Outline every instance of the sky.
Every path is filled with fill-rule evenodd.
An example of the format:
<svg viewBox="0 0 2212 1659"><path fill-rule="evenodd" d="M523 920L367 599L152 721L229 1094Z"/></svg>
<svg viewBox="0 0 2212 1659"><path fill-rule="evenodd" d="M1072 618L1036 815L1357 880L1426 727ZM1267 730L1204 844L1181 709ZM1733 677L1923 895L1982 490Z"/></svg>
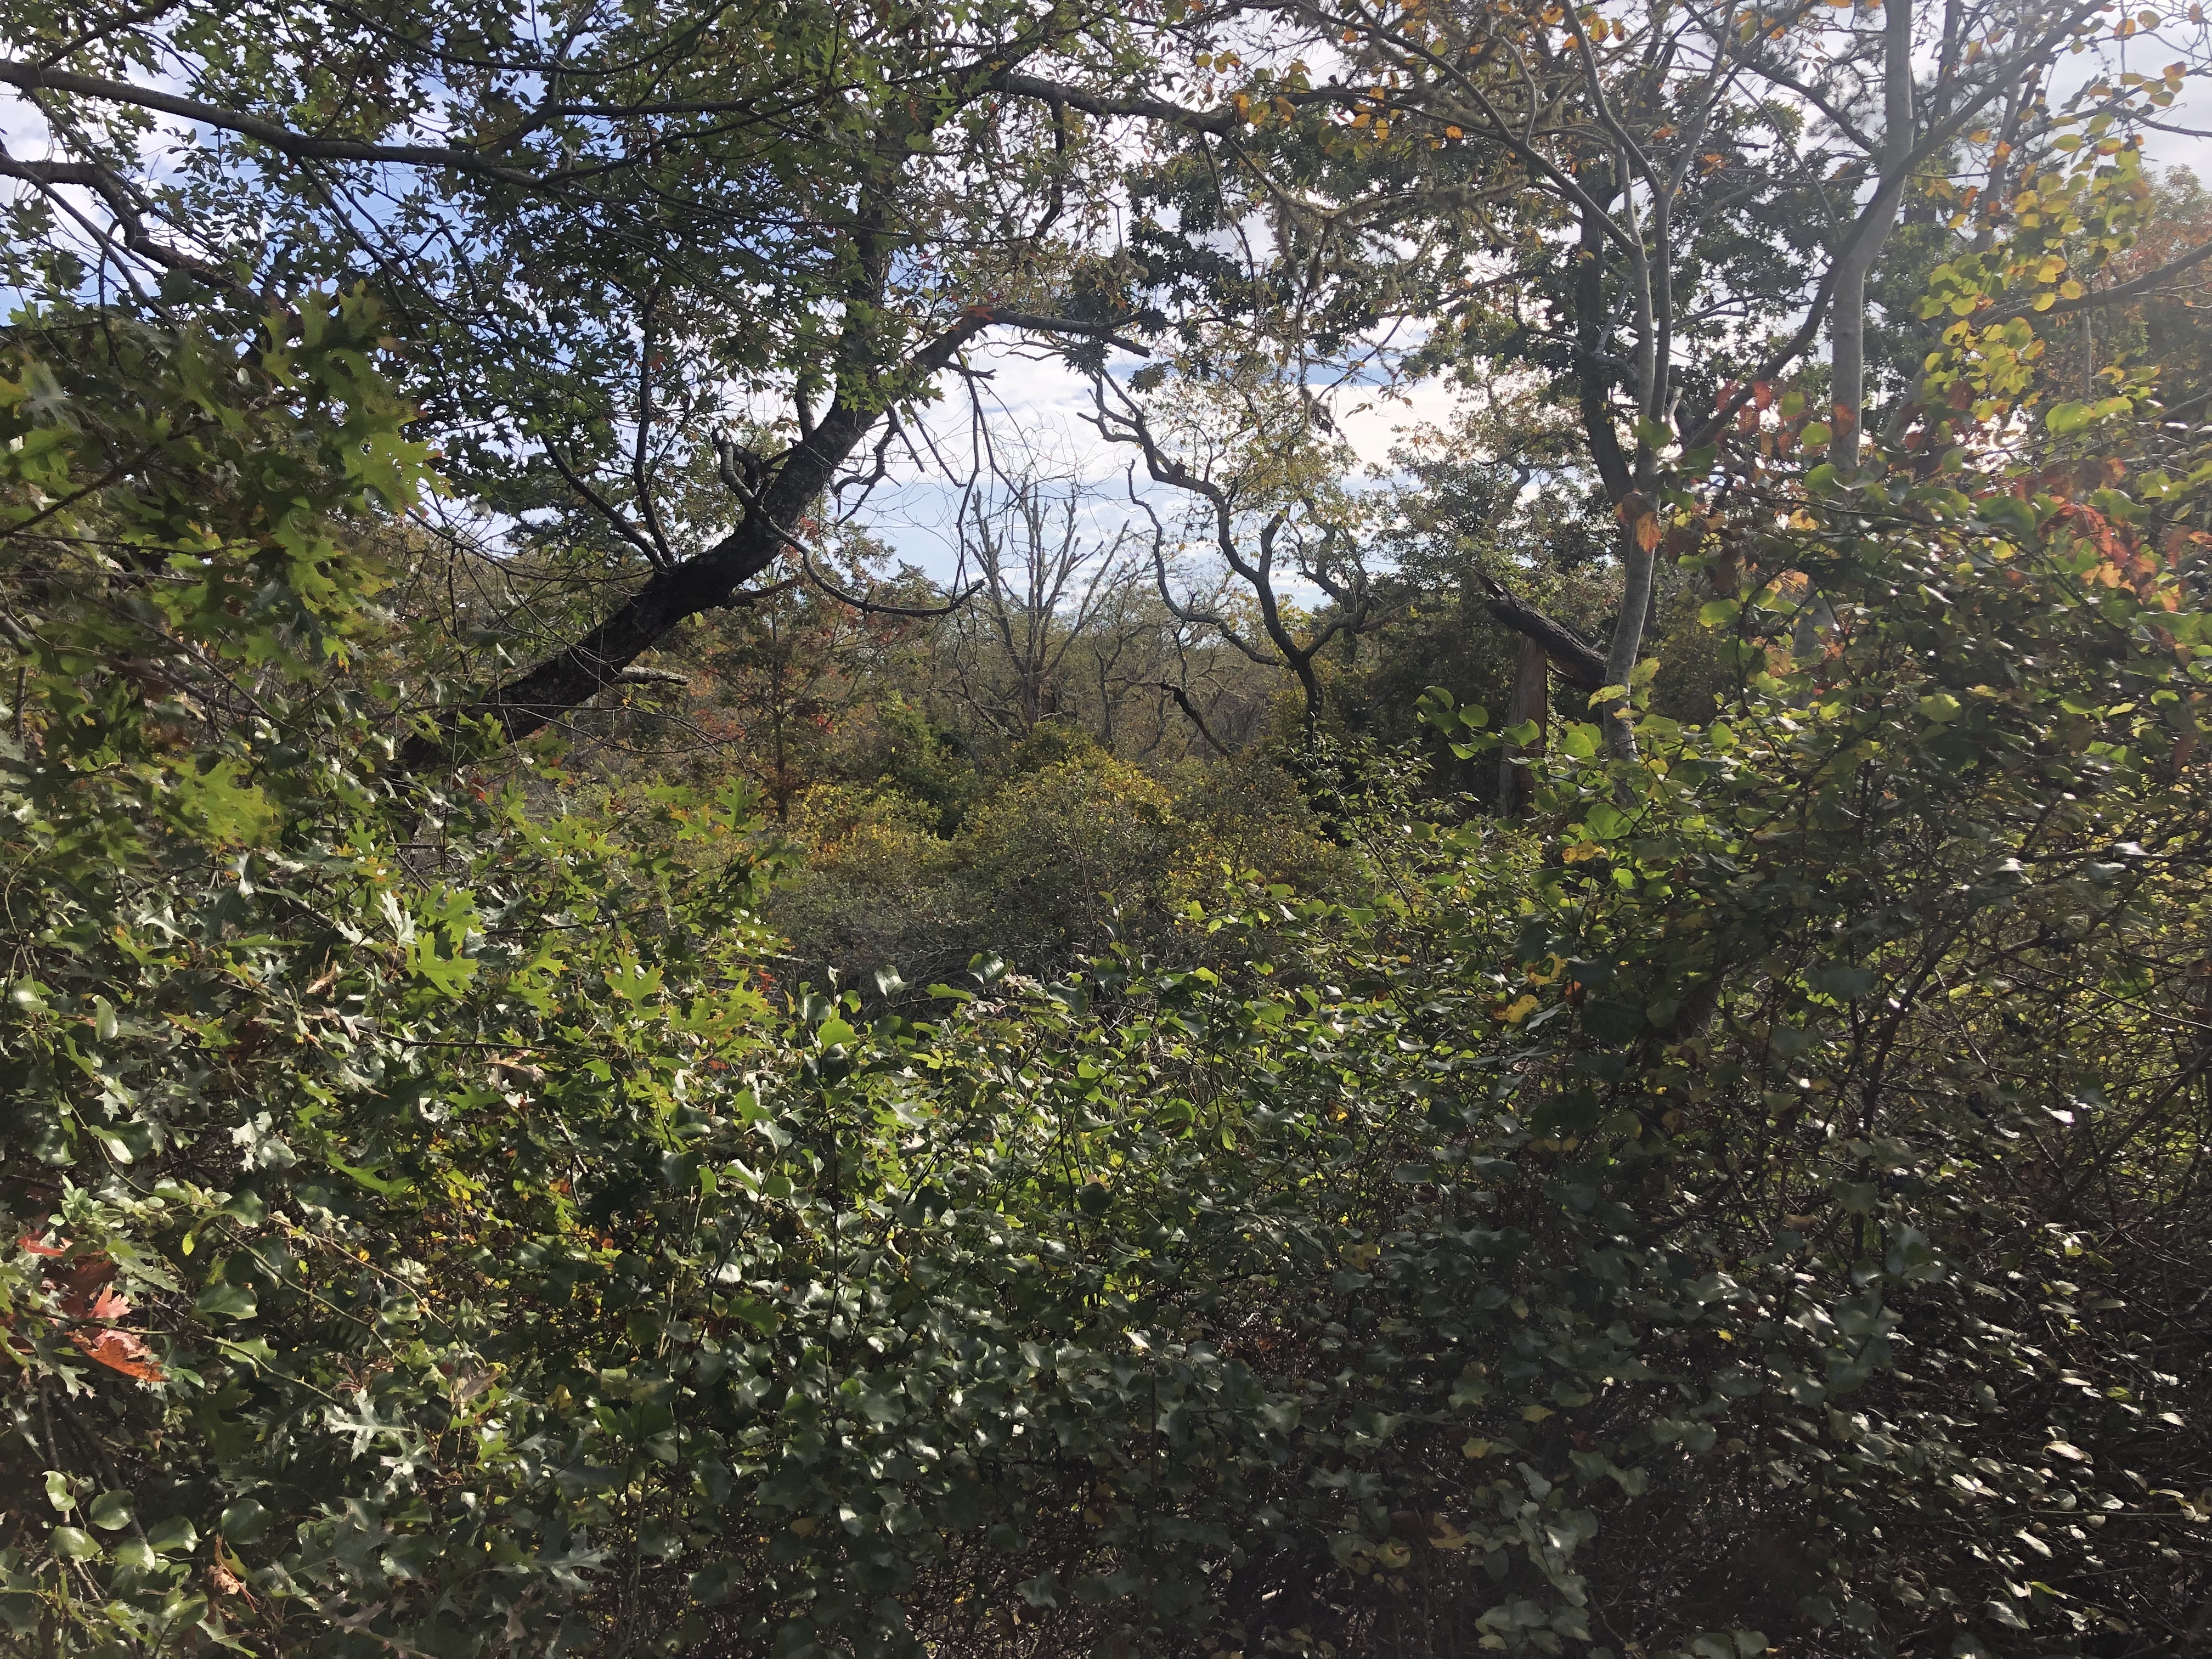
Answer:
<svg viewBox="0 0 2212 1659"><path fill-rule="evenodd" d="M1127 471L1136 452L1104 441L1085 418L1092 408L1088 382L1055 359L1014 339L994 341L973 355L972 362L992 375L985 394L996 407L994 425L1002 462L1025 449L1044 477L1075 481L1095 497L1098 538L1103 541L1132 518L1149 527L1127 501ZM948 584L959 574L955 516L960 509L961 491L908 465L893 474L870 500L866 516L870 530L887 543L897 558ZM1384 470L1402 432L1449 422L1460 400L1457 391L1433 379L1388 392L1373 385L1344 387L1325 395L1334 424L1364 466ZM969 411L965 399L950 394L933 411L933 431L946 458L963 464L970 447ZM1182 499L1176 492L1148 484L1139 465L1137 481L1172 531Z"/></svg>

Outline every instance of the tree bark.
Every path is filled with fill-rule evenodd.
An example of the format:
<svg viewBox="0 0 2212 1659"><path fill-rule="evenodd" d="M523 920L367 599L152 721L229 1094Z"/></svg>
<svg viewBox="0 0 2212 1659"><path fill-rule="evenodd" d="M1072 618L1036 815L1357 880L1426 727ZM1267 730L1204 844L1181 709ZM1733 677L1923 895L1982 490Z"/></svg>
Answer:
<svg viewBox="0 0 2212 1659"><path fill-rule="evenodd" d="M1534 738L1524 747L1509 739L1501 750L1498 804L1499 816L1511 817L1525 816L1533 802L1533 776L1527 767L1516 763L1519 757L1541 755L1546 745L1550 659L1542 641L1532 635L1523 635L1520 642L1514 685L1506 715L1509 729L1533 720L1539 728Z"/></svg>
<svg viewBox="0 0 2212 1659"><path fill-rule="evenodd" d="M1524 604L1493 580L1480 577L1488 596L1486 608L1493 619L1537 643L1569 682L1587 692L1595 692L1605 684L1606 659L1595 647L1565 625Z"/></svg>
<svg viewBox="0 0 2212 1659"><path fill-rule="evenodd" d="M1866 283L1886 242L1911 173L1915 148L1911 0L1886 0L1884 13L1885 58L1884 81L1885 125L1874 198L1853 229L1838 264L1832 324L1832 392L1833 423L1827 459L1839 474L1848 477L1856 471L1860 453L1864 406Z"/></svg>

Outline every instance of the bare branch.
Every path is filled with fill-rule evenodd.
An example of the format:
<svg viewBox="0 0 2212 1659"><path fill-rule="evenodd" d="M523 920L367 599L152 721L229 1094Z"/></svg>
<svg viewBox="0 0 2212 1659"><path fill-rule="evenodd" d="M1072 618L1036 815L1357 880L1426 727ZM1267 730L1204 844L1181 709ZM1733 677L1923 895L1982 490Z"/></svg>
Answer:
<svg viewBox="0 0 2212 1659"><path fill-rule="evenodd" d="M549 440L543 446L545 454L571 488L612 528L641 553L650 566L658 570L672 568L661 548L563 459L557 447Z"/></svg>
<svg viewBox="0 0 2212 1659"><path fill-rule="evenodd" d="M823 592L846 605L864 612L923 618L944 616L964 606L985 585L979 582L959 592L942 606L913 607L872 601L846 591L826 578L814 564L807 548L794 539L788 544L798 553L805 577Z"/></svg>
<svg viewBox="0 0 2212 1659"><path fill-rule="evenodd" d="M969 313L988 323L1041 332L1095 338L1116 346L1136 356L1149 358L1152 354L1150 348L1123 337L1118 331L1138 319L1133 316L1109 323L1047 317L992 306L978 306Z"/></svg>

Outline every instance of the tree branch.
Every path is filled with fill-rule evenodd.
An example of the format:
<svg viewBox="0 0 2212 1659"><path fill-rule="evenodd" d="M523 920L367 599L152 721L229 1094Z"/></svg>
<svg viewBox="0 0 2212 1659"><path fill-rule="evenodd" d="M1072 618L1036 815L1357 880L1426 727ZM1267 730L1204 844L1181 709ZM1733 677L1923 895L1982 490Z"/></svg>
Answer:
<svg viewBox="0 0 2212 1659"><path fill-rule="evenodd" d="M2029 305L2008 307L2000 314L2006 317L2024 314L2039 317L2061 315L2128 301L2151 294L2167 281L2212 258L2212 241L2205 242L2142 276L2106 289L2087 292L2080 300L2058 301L2039 313Z"/></svg>
<svg viewBox="0 0 2212 1659"><path fill-rule="evenodd" d="M1488 574L1478 571L1477 577L1489 596L1486 609L1494 620L1541 645L1548 657L1569 681L1585 691L1595 692L1606 684L1606 659L1595 647L1565 625L1527 605Z"/></svg>
<svg viewBox="0 0 2212 1659"><path fill-rule="evenodd" d="M0 83L27 92L42 90L138 107L177 117L252 139L295 160L354 161L452 168L534 191L544 188L546 181L531 173L489 161L472 149L439 146L384 145L361 140L317 137L301 133L264 118L126 82L11 59L0 59Z"/></svg>

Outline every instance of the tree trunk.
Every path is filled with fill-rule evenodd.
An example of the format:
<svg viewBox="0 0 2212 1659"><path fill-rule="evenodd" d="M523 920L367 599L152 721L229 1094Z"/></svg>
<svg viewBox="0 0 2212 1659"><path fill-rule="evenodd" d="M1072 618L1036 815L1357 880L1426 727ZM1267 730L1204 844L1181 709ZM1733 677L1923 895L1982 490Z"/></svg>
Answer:
<svg viewBox="0 0 2212 1659"><path fill-rule="evenodd" d="M1500 817L1516 817L1526 815L1533 802L1533 777L1528 769L1516 763L1519 757L1541 755L1546 745L1548 710L1549 657L1541 641L1525 634L1520 640L1514 685L1505 720L1509 729L1532 721L1539 728L1531 742L1523 747L1509 739L1501 750L1498 801Z"/></svg>

